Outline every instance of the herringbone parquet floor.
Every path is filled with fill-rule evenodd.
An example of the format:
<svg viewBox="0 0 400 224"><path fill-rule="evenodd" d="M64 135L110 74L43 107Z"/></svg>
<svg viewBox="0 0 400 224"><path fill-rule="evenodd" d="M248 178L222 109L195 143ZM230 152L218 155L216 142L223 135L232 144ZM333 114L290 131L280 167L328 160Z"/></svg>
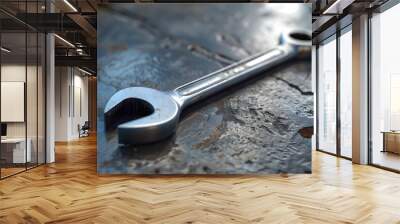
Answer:
<svg viewBox="0 0 400 224"><path fill-rule="evenodd" d="M0 181L0 223L158 223L281 223L400 223L400 175L368 166L351 165L351 162L318 152L313 152L313 175L237 176L109 176L101 177L96 174L96 146L94 136L80 141L57 145L57 163L40 167L7 179Z"/></svg>

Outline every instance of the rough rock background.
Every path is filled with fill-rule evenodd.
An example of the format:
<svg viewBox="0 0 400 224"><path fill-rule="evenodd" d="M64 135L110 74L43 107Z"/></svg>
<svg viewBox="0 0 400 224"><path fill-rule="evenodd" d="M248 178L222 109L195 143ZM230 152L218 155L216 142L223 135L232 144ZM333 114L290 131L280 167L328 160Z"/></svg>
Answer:
<svg viewBox="0 0 400 224"><path fill-rule="evenodd" d="M258 52L270 49L277 45L279 34L283 29L300 28L311 29L311 10L308 4L248 4L114 4L102 7L98 15L98 168L100 174L118 174L122 173L143 174L190 174L303 173L311 173L311 146L310 131L313 124L313 97L311 89L311 60L293 61L261 74L255 79L242 83L191 107L184 111L176 134L167 140L158 143L141 146L126 146L118 145L116 131L105 131L103 113L106 102L118 90L132 86L144 86L162 90L169 90Z"/></svg>

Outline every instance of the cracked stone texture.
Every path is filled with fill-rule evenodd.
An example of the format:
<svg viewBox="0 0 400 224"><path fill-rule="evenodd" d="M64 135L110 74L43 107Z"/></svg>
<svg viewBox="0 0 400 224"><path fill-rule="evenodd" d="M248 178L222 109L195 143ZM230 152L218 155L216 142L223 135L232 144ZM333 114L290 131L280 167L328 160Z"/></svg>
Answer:
<svg viewBox="0 0 400 224"><path fill-rule="evenodd" d="M289 62L250 80L194 105L183 112L176 134L170 138L158 143L141 146L126 146L118 145L116 131L105 132L103 111L107 100L118 90L132 86L144 86L162 90L169 90L258 52L270 49L277 45L279 34L282 29L299 28L311 29L311 10L308 4L265 4L256 3L248 4L114 4L100 8L98 16L98 155L98 171L102 174L118 174L122 173L143 174L210 174L279 173L311 173L311 143L310 134L313 123L313 95L311 89L311 60L295 61Z"/></svg>

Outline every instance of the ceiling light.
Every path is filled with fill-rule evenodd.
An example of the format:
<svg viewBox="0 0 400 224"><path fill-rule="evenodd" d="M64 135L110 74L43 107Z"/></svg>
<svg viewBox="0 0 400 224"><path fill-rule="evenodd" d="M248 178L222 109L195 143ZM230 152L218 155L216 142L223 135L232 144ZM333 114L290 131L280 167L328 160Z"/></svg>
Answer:
<svg viewBox="0 0 400 224"><path fill-rule="evenodd" d="M58 39L62 41L69 46L73 48L75 48L75 45L74 45L70 42L60 36L56 34L53 35L58 38Z"/></svg>
<svg viewBox="0 0 400 224"><path fill-rule="evenodd" d="M89 72L78 67L78 71L79 70L84 73L90 76L91 76L93 75Z"/></svg>
<svg viewBox="0 0 400 224"><path fill-rule="evenodd" d="M7 53L10 53L12 51L6 48L2 47L1 46L1 51L3 51Z"/></svg>
<svg viewBox="0 0 400 224"><path fill-rule="evenodd" d="M63 0L65 4L69 6L74 12L78 12L78 10L67 0Z"/></svg>

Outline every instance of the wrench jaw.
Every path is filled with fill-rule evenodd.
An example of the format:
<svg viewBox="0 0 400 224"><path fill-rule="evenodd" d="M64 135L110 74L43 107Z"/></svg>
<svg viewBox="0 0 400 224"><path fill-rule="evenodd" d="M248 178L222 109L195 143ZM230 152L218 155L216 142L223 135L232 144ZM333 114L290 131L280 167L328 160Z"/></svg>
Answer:
<svg viewBox="0 0 400 224"><path fill-rule="evenodd" d="M154 113L154 109L151 104L141 99L135 98L128 98L121 101L111 108L104 113L106 130L111 130L117 128L119 124L132 120L147 116Z"/></svg>
<svg viewBox="0 0 400 224"><path fill-rule="evenodd" d="M131 87L119 91L112 96L106 105L104 112L106 126L106 130L114 129L116 126L118 130L118 140L120 144L130 144L134 145L139 144L144 144L159 141L172 135L175 131L179 120L180 110L177 103L168 93L145 87Z"/></svg>
<svg viewBox="0 0 400 224"><path fill-rule="evenodd" d="M159 118L164 115L159 114L162 112L157 112L149 116L136 120L124 123L118 126L118 140L119 144L130 145L138 145L157 142L167 138L175 133L176 129L178 125L179 117L179 113L176 114L168 118L164 118L163 120L159 120Z"/></svg>

